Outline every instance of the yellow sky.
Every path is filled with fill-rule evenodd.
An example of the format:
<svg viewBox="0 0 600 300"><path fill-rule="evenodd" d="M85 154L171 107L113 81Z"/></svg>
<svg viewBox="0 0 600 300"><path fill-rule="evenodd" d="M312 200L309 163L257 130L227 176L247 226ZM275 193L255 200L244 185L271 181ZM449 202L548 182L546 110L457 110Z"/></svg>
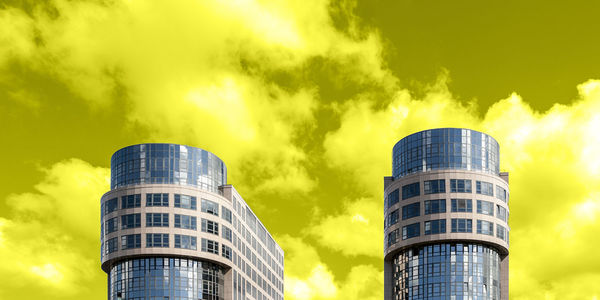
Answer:
<svg viewBox="0 0 600 300"><path fill-rule="evenodd" d="M2 187L0 197L0 299L105 299L106 279L99 262L99 198L109 187L109 159L114 151L127 145L145 142L173 142L204 148L218 155L228 166L229 178L285 250L286 299L382 299L383 177L391 175L391 148L398 139L416 131L434 127L468 127L494 135L501 145L501 170L511 172L511 240L510 285L511 299L597 299L600 295L600 242L600 75L600 43L592 33L600 30L590 4L496 2L485 5L472 1L445 2L405 1L230 0L226 1L91 1L50 0L46 1L2 1L0 7L0 158Z"/></svg>

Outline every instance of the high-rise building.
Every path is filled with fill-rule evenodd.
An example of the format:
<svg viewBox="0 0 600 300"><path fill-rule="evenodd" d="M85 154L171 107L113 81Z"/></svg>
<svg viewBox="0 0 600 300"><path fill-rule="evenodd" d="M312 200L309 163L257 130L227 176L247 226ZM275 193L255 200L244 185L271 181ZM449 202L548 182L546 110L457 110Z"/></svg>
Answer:
<svg viewBox="0 0 600 300"><path fill-rule="evenodd" d="M108 275L108 299L220 299L230 300L265 299L282 300L283 296L284 253L248 205L231 185L227 184L227 173L225 164L215 155L207 151L189 146L170 144L141 144L123 148L114 153L111 159L111 190L101 197L101 254L102 268Z"/></svg>
<svg viewBox="0 0 600 300"><path fill-rule="evenodd" d="M402 139L393 146L393 176L384 178L385 212L384 239L384 294L386 300L415 299L487 299L508 300L508 251L509 247L508 204L509 195L508 174L499 171L499 143L489 135L474 130L453 128L441 128L417 132Z"/></svg>

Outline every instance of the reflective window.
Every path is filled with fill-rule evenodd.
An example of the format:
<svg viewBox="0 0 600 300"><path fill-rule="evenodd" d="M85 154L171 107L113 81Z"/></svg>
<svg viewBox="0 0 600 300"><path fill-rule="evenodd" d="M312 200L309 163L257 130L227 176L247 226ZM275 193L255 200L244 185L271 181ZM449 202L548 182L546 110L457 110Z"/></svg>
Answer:
<svg viewBox="0 0 600 300"><path fill-rule="evenodd" d="M387 208L388 208L399 202L399 190L397 189L388 194L387 199Z"/></svg>
<svg viewBox="0 0 600 300"><path fill-rule="evenodd" d="M196 230L197 218L194 216L175 214L174 217L174 227L177 228L187 229Z"/></svg>
<svg viewBox="0 0 600 300"><path fill-rule="evenodd" d="M387 247L389 247L397 242L398 239L399 229L396 229L388 233L387 238Z"/></svg>
<svg viewBox="0 0 600 300"><path fill-rule="evenodd" d="M502 226L498 224L496 224L496 237L497 237L507 242L508 244L508 233L507 229Z"/></svg>
<svg viewBox="0 0 600 300"><path fill-rule="evenodd" d="M122 248L123 250L128 249L137 248L141 248L141 235L139 234L133 234L129 235L125 235L121 236Z"/></svg>
<svg viewBox="0 0 600 300"><path fill-rule="evenodd" d="M217 300L224 299L224 278L222 267L210 262L175 258L142 258L138 259L131 259L117 263L110 269L108 290L109 300L117 300L119 295L123 299L138 300L147 299L158 300L170 299L189 300L196 300L200 299Z"/></svg>
<svg viewBox="0 0 600 300"><path fill-rule="evenodd" d="M431 299L435 300L450 299L459 299L496 300L500 299L500 258L498 252L490 247L478 244L447 243L413 247L398 254L393 260L392 281L393 294L391 298L395 300L410 300L415 299L422 300Z"/></svg>
<svg viewBox="0 0 600 300"><path fill-rule="evenodd" d="M490 235L493 236L494 234L494 223L482 220L477 220L477 233L480 234Z"/></svg>
<svg viewBox="0 0 600 300"><path fill-rule="evenodd" d="M494 185L492 183L481 181L476 181L476 193L486 195L493 196L493 189Z"/></svg>
<svg viewBox="0 0 600 300"><path fill-rule="evenodd" d="M420 195L420 186L419 182L416 182L411 184L405 185L402 188L402 198L403 200Z"/></svg>
<svg viewBox="0 0 600 300"><path fill-rule="evenodd" d="M444 199L437 199L435 200L428 200L424 201L424 205L425 215L432 214L441 213L445 213L446 211L446 200Z"/></svg>
<svg viewBox="0 0 600 300"><path fill-rule="evenodd" d="M232 240L232 233L231 229L225 226L222 226L222 237L231 242Z"/></svg>
<svg viewBox="0 0 600 300"><path fill-rule="evenodd" d="M122 229L135 228L141 227L141 215L140 213L137 213L133 214L121 215L121 227Z"/></svg>
<svg viewBox="0 0 600 300"><path fill-rule="evenodd" d="M146 213L146 227L169 227L169 217L168 213Z"/></svg>
<svg viewBox="0 0 600 300"><path fill-rule="evenodd" d="M116 217L114 218L112 218L106 221L105 220L105 225L104 227L106 232L104 233L107 234L114 232L118 230L118 218Z"/></svg>
<svg viewBox="0 0 600 300"><path fill-rule="evenodd" d="M497 175L499 174L499 145L491 136L474 130L455 128L441 128L422 131L406 136L393 146L393 177L398 178L412 173L442 169L453 169L476 170Z"/></svg>
<svg viewBox="0 0 600 300"><path fill-rule="evenodd" d="M494 203L488 201L478 200L477 201L477 213L482 214L488 215L490 216L494 216Z"/></svg>
<svg viewBox="0 0 600 300"><path fill-rule="evenodd" d="M196 197L187 195L175 194L174 197L174 207L179 208L183 208L187 209L196 210Z"/></svg>
<svg viewBox="0 0 600 300"><path fill-rule="evenodd" d="M219 227L218 223L202 218L201 221L201 231L217 235L219 235Z"/></svg>
<svg viewBox="0 0 600 300"><path fill-rule="evenodd" d="M133 194L135 195L130 195L122 196L121 199L121 207L122 209L140 207L141 205L141 194Z"/></svg>
<svg viewBox="0 0 600 300"><path fill-rule="evenodd" d="M507 209L500 205L496 205L497 209L497 217L505 222L508 222L508 214Z"/></svg>
<svg viewBox="0 0 600 300"><path fill-rule="evenodd" d="M451 232L466 233L471 233L472 231L472 220L470 219L464 219L461 218L457 219L452 219L451 222Z"/></svg>
<svg viewBox="0 0 600 300"><path fill-rule="evenodd" d="M433 220L424 222L424 234L426 235L444 233L446 232L446 220L444 219L439 219L437 220Z"/></svg>
<svg viewBox="0 0 600 300"><path fill-rule="evenodd" d="M420 202L419 202L411 204L407 205L406 205L402 207L402 219L405 220L411 218L416 217L420 215Z"/></svg>
<svg viewBox="0 0 600 300"><path fill-rule="evenodd" d="M219 244L218 242L207 239L202 238L201 241L202 242L201 251L215 254L219 255Z"/></svg>
<svg viewBox="0 0 600 300"><path fill-rule="evenodd" d="M470 199L451 199L451 212L472 212L472 200Z"/></svg>
<svg viewBox="0 0 600 300"><path fill-rule="evenodd" d="M222 256L227 259L230 260L232 260L232 249L229 247L223 244L222 245Z"/></svg>
<svg viewBox="0 0 600 300"><path fill-rule="evenodd" d="M149 207L157 206L164 207L168 207L169 205L169 194L165 193L156 193L152 194L146 194L146 206Z"/></svg>
<svg viewBox="0 0 600 300"><path fill-rule="evenodd" d="M106 242L106 246L105 248L106 254L112 253L118 250L118 238L116 237L114 238L108 239Z"/></svg>
<svg viewBox="0 0 600 300"><path fill-rule="evenodd" d="M472 189L471 184L472 186L472 182L471 180L463 179L451 179L450 182L451 192L454 193L472 193Z"/></svg>
<svg viewBox="0 0 600 300"><path fill-rule="evenodd" d="M222 213L222 218L231 224L232 222L232 213L229 209L224 206L221 207Z"/></svg>
<svg viewBox="0 0 600 300"><path fill-rule="evenodd" d="M501 200L505 202L507 202L507 193L505 189L499 186L496 186L496 197Z"/></svg>
<svg viewBox="0 0 600 300"><path fill-rule="evenodd" d="M108 199L105 203L104 208L104 213L105 215L110 213L118 209L118 198L114 198L109 200Z"/></svg>
<svg viewBox="0 0 600 300"><path fill-rule="evenodd" d="M169 247L169 235L167 234L158 234L154 233L152 234L148 233L150 234L146 234L146 247Z"/></svg>
<svg viewBox="0 0 600 300"><path fill-rule="evenodd" d="M446 180L443 179L439 180L432 180L424 181L424 194L446 193L445 185L445 181Z"/></svg>
<svg viewBox="0 0 600 300"><path fill-rule="evenodd" d="M216 202L204 199L200 200L202 201L201 208L202 212L204 212L218 216L219 209L219 205Z"/></svg>
<svg viewBox="0 0 600 300"><path fill-rule="evenodd" d="M399 210L397 209L388 214L387 223L387 227L391 226L397 223L399 218Z"/></svg>
<svg viewBox="0 0 600 300"><path fill-rule="evenodd" d="M180 248L184 249L197 250L197 239L195 236L183 235L175 234L174 237L174 248Z"/></svg>
<svg viewBox="0 0 600 300"><path fill-rule="evenodd" d="M402 230L402 239L405 240L409 238L416 237L420 235L420 223L415 223L403 227Z"/></svg>

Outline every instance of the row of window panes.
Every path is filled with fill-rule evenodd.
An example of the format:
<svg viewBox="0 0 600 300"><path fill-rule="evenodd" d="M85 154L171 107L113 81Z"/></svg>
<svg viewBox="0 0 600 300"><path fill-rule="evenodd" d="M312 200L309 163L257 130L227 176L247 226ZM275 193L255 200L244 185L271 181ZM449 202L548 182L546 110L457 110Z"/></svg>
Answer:
<svg viewBox="0 0 600 300"><path fill-rule="evenodd" d="M169 234L157 233L148 233L146 236L146 248L159 247L169 247ZM197 250L197 237L195 236L174 234L174 248ZM121 235L121 250L141 248L141 234ZM209 239L201 238L201 251L215 254L219 254L219 243ZM113 253L118 250L118 238L116 237L106 241L105 248L105 254ZM222 244L222 255L231 261L232 248Z"/></svg>
<svg viewBox="0 0 600 300"><path fill-rule="evenodd" d="M450 179L450 192L455 193L472 193L472 181L468 179ZM446 187L444 178L439 180L428 180L423 182L425 195L429 194L446 193ZM420 187L419 182L412 183L402 186L402 200L408 199L420 195ZM476 181L476 193L490 196L494 196L494 185L491 183L483 181ZM399 189L398 188L388 194L385 200L386 209L399 202ZM499 186L496 186L496 197L502 201L507 202L507 193L505 189Z"/></svg>
<svg viewBox="0 0 600 300"><path fill-rule="evenodd" d="M419 222L403 226L401 231L398 229L392 231L387 235L386 242L388 247L395 243L400 239L405 240L411 238L416 237L421 235L420 226ZM438 219L424 222L424 235L446 233L446 219ZM473 233L472 223L472 219L454 218L451 221L451 232L456 233ZM494 223L483 220L477 220L476 227L476 232L479 234L494 236ZM508 242L508 230L504 227L502 225L496 224L496 237Z"/></svg>
<svg viewBox="0 0 600 300"><path fill-rule="evenodd" d="M146 227L169 227L169 217L167 213L146 213ZM193 216L174 214L174 227L177 228L196 230L197 228L197 217ZM122 215L121 218L121 229L137 228L141 227L141 213ZM219 235L219 223L207 219L201 218L201 231L217 235ZM105 221L104 228L106 234L114 232L118 230L118 218L116 217ZM230 228L222 225L223 233L223 237L231 241L232 232Z"/></svg>
<svg viewBox="0 0 600 300"><path fill-rule="evenodd" d="M477 213L492 216L494 216L494 207L496 207L496 216L507 223L508 217L508 212L503 206L494 204L493 202L481 200L476 200L477 208ZM446 200L444 199L424 200L424 214L426 215L446 212ZM451 212L473 212L471 199L451 199ZM401 207L402 215L402 220L404 220L420 216L420 202L409 204ZM397 223L399 219L399 214L400 210L396 209L388 214L385 219L385 229Z"/></svg>
<svg viewBox="0 0 600 300"><path fill-rule="evenodd" d="M174 194L174 207L195 210L197 209L197 198L193 196L181 194ZM165 193L160 193L150 194L146 194L146 207L169 207L169 194ZM132 194L132 195L121 196L121 209L141 207L141 194ZM219 204L211 200L201 199L201 211L218 216L219 214ZM103 203L102 212L103 216L108 214L118 209L118 198L113 198ZM222 218L226 220L230 223L232 222L232 215L230 210L225 207L221 206Z"/></svg>

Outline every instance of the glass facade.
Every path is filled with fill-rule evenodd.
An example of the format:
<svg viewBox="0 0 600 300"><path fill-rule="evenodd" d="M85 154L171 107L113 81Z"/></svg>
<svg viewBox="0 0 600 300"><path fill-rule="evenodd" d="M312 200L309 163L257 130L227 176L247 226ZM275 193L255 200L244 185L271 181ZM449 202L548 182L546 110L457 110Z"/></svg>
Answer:
<svg viewBox="0 0 600 300"><path fill-rule="evenodd" d="M393 259L393 300L420 299L452 299L456 300L469 299L500 299L500 258L498 252L492 248L478 244L444 243L411 248L401 253Z"/></svg>
<svg viewBox="0 0 600 300"><path fill-rule="evenodd" d="M111 159L111 189L129 185L150 184L156 183L186 185L195 186L207 191L218 193L218 187L226 183L226 166L217 156L205 150L188 146L172 144L141 144L123 148L114 153Z"/></svg>
<svg viewBox="0 0 600 300"><path fill-rule="evenodd" d="M212 263L193 260L173 258L145 258L130 260L118 263L112 267L108 276L109 280L108 288L109 300L125 299L130 300L153 299L204 299L217 300L224 299L224 280L222 268Z"/></svg>
<svg viewBox="0 0 600 300"><path fill-rule="evenodd" d="M459 169L477 171L499 175L499 145L495 139L488 135L474 130L454 128L440 128L418 132L401 139L393 148L393 177L398 178L412 173L444 169Z"/></svg>

